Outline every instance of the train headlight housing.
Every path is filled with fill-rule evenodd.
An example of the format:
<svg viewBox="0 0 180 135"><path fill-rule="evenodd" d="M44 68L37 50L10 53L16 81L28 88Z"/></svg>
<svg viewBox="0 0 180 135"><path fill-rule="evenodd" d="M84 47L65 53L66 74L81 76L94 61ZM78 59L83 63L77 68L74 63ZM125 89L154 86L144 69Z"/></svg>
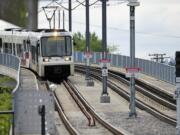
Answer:
<svg viewBox="0 0 180 135"><path fill-rule="evenodd" d="M43 62L49 62L49 58L43 58Z"/></svg>
<svg viewBox="0 0 180 135"><path fill-rule="evenodd" d="M70 61L71 59L71 57L64 57L65 62L66 61Z"/></svg>

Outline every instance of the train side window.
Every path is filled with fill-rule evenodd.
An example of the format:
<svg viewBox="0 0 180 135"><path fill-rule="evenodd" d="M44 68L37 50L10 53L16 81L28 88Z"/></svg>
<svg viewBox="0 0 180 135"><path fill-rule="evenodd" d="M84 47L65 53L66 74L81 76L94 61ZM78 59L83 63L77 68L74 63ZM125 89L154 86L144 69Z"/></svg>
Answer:
<svg viewBox="0 0 180 135"><path fill-rule="evenodd" d="M8 43L5 42L4 45L4 53L8 53Z"/></svg>
<svg viewBox="0 0 180 135"><path fill-rule="evenodd" d="M15 52L16 47L15 49L15 43L13 43L13 55L17 55L15 54L16 50Z"/></svg>
<svg viewBox="0 0 180 135"><path fill-rule="evenodd" d="M11 54L12 54L12 43L8 43L8 53Z"/></svg>
<svg viewBox="0 0 180 135"><path fill-rule="evenodd" d="M72 55L72 44L71 37L66 37L66 54L68 55Z"/></svg>
<svg viewBox="0 0 180 135"><path fill-rule="evenodd" d="M27 51L26 44L26 40L23 40L23 49L25 53Z"/></svg>
<svg viewBox="0 0 180 135"><path fill-rule="evenodd" d="M36 60L38 63L38 57L40 54L40 45L38 40L36 50Z"/></svg>
<svg viewBox="0 0 180 135"><path fill-rule="evenodd" d="M28 53L30 50L30 40L27 40L26 42L27 48Z"/></svg>
<svg viewBox="0 0 180 135"><path fill-rule="evenodd" d="M37 54L39 57L40 53L40 44L38 40L37 45Z"/></svg>
<svg viewBox="0 0 180 135"><path fill-rule="evenodd" d="M22 57L22 45L21 44L17 44L17 56Z"/></svg>

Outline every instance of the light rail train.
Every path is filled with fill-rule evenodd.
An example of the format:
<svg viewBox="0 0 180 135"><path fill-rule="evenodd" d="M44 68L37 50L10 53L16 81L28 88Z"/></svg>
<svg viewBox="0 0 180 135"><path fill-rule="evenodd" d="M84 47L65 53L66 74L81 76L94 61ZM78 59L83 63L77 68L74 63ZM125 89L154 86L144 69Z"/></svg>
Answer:
<svg viewBox="0 0 180 135"><path fill-rule="evenodd" d="M3 53L7 53L20 57L22 65L33 70L34 71L41 77L50 78L66 78L70 75L74 75L73 45L71 33L64 30L56 30L44 29L40 29L36 31L29 31L21 29L7 29L4 31L0 31L0 52Z"/></svg>

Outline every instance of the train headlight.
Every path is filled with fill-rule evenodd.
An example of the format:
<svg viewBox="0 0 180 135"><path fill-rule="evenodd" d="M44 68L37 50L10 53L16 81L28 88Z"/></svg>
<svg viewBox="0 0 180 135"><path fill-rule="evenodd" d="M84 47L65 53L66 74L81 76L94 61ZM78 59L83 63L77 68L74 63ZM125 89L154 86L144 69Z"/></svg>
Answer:
<svg viewBox="0 0 180 135"><path fill-rule="evenodd" d="M53 36L56 37L57 37L58 34L57 31L54 31Z"/></svg>
<svg viewBox="0 0 180 135"><path fill-rule="evenodd" d="M65 62L66 61L70 61L71 59L71 57L64 57Z"/></svg>
<svg viewBox="0 0 180 135"><path fill-rule="evenodd" d="M43 58L44 63L45 62L49 62L49 58Z"/></svg>

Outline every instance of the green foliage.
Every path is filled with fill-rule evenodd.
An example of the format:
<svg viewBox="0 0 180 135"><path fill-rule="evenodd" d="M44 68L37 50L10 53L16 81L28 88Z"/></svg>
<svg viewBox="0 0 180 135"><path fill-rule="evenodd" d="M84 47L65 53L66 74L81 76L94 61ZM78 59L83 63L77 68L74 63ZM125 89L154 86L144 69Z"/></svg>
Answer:
<svg viewBox="0 0 180 135"><path fill-rule="evenodd" d="M13 81L15 80L11 78L6 76L0 76L0 84L7 82Z"/></svg>
<svg viewBox="0 0 180 135"><path fill-rule="evenodd" d="M4 87L0 86L0 111L3 111L12 110L12 97L11 93L13 88L9 87ZM9 134L9 130L11 125L12 116L10 115L0 115L0 135L7 135ZM0 77L0 84L5 83L9 81L10 81L11 83L12 79L8 77L3 76L5 77Z"/></svg>
<svg viewBox="0 0 180 135"><path fill-rule="evenodd" d="M85 36L83 35L79 32L75 33L74 32L73 38L76 45L75 46L75 50L78 51L83 51L81 52L85 51L86 41ZM95 33L93 33L89 36L91 37L90 41L91 51L100 52L102 51L101 42L101 41Z"/></svg>
<svg viewBox="0 0 180 135"><path fill-rule="evenodd" d="M1 93L0 96L0 111L3 111L12 110L12 97L10 93L4 91L4 93ZM12 117L11 115L0 115L0 134L4 135L8 135L11 123Z"/></svg>
<svg viewBox="0 0 180 135"><path fill-rule="evenodd" d="M73 37L75 45L75 51L79 51L83 52L85 51L86 43L86 39L84 35L83 35L79 32L75 33L74 33ZM100 52L104 51L102 49L102 40L98 38L98 37L94 31L92 34L91 32L90 39L90 45L91 51L96 52ZM117 48L114 46L110 46L107 50L108 52L112 52L116 50Z"/></svg>

